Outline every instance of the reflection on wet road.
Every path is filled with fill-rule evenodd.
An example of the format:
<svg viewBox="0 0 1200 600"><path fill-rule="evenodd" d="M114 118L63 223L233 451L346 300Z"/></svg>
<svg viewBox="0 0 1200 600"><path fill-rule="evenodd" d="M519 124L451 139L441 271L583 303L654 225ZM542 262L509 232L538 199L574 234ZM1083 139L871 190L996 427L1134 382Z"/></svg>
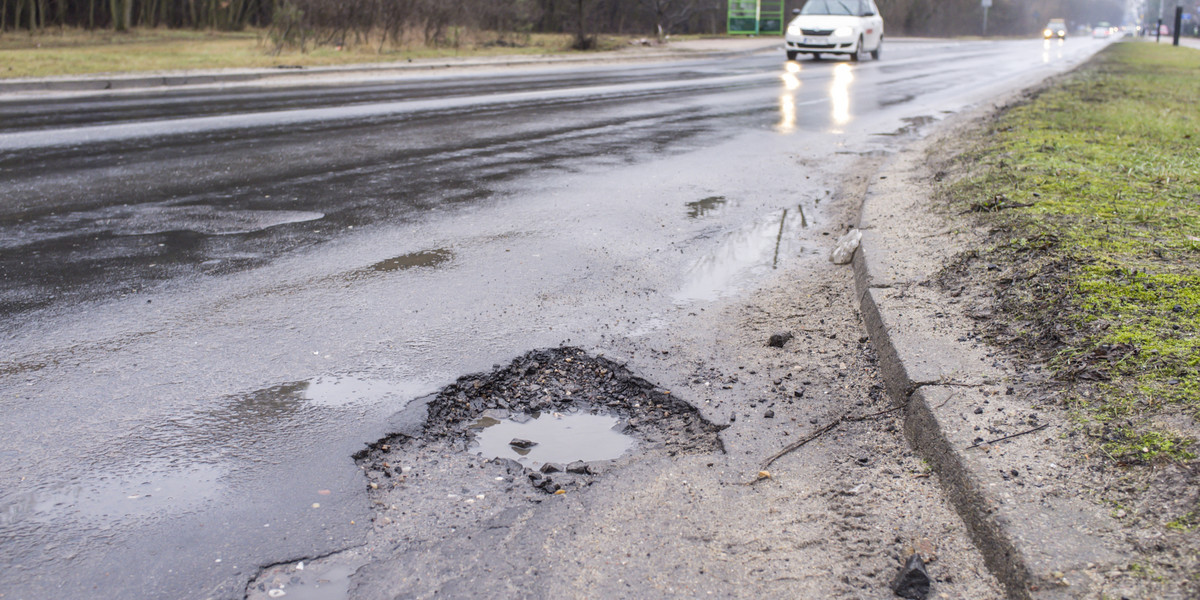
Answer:
<svg viewBox="0 0 1200 600"><path fill-rule="evenodd" d="M0 358L0 543L0 589L14 597L238 597L263 566L350 547L362 538L369 507L352 455L380 436L412 428L396 411L462 374L483 369L534 348L563 342L594 348L671 326L677 316L742 295L792 267L818 268L855 199L835 195L861 157L885 155L940 116L1075 64L1100 46L1076 42L1047 49L1039 41L893 43L887 60L857 64L806 61L786 65L778 53L671 63L478 73L314 89L244 89L82 97L43 102L0 101L0 328L5 351Z"/></svg>

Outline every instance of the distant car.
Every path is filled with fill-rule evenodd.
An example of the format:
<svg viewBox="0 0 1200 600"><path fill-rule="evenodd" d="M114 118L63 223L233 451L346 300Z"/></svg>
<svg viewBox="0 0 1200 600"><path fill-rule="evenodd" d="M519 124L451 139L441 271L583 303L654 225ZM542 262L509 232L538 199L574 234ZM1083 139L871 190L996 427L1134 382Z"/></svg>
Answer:
<svg viewBox="0 0 1200 600"><path fill-rule="evenodd" d="M789 24L785 37L787 60L794 60L801 54L808 54L819 60L824 54L848 56L852 61L859 61L868 51L876 61L880 58L884 32L884 24L874 0L808 0L802 9L793 12L796 16Z"/></svg>
<svg viewBox="0 0 1200 600"><path fill-rule="evenodd" d="M1051 19L1043 30L1043 37L1046 39L1058 38L1059 39L1065 39L1067 32L1065 21L1061 19Z"/></svg>
<svg viewBox="0 0 1200 600"><path fill-rule="evenodd" d="M1108 38L1111 34L1111 28L1106 26L1098 26L1093 29L1092 34L1092 38Z"/></svg>

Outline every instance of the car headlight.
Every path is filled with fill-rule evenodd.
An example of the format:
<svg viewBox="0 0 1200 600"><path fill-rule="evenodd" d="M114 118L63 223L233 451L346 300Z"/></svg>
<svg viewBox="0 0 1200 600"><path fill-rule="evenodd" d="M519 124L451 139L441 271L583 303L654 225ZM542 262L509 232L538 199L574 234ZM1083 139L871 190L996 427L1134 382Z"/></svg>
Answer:
<svg viewBox="0 0 1200 600"><path fill-rule="evenodd" d="M853 35L853 29L848 26L842 26L835 29L832 35L835 37L849 37Z"/></svg>
<svg viewBox="0 0 1200 600"><path fill-rule="evenodd" d="M1044 37L1050 37L1054 34L1053 33L1050 29L1046 29L1043 33Z"/></svg>
<svg viewBox="0 0 1200 600"><path fill-rule="evenodd" d="M801 29L799 25L789 25L787 32L788 35L801 35Z"/></svg>

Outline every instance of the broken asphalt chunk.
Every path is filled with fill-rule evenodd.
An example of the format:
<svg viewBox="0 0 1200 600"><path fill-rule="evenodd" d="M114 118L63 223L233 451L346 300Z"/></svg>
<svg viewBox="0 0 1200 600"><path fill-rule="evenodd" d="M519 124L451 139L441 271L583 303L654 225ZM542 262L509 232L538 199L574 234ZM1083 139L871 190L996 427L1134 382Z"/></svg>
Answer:
<svg viewBox="0 0 1200 600"><path fill-rule="evenodd" d="M914 553L908 559L892 583L892 589L897 596L913 600L924 600L929 593L931 581L920 554Z"/></svg>

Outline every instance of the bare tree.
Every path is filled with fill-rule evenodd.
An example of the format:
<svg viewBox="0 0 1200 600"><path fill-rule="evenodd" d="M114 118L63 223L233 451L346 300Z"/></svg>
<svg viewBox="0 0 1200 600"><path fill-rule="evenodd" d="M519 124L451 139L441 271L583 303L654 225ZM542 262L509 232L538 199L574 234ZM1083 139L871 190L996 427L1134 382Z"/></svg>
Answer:
<svg viewBox="0 0 1200 600"><path fill-rule="evenodd" d="M657 39L661 42L671 33L675 27L688 21L694 12L696 7L695 0L639 0L639 3L653 15Z"/></svg>

